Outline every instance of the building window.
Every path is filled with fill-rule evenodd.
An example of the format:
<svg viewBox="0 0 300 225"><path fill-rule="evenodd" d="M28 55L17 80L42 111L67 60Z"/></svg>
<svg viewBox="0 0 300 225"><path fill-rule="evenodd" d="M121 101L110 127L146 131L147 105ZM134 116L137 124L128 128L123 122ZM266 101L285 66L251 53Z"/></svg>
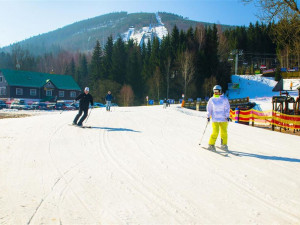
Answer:
<svg viewBox="0 0 300 225"><path fill-rule="evenodd" d="M0 76L0 83L4 82L3 81L3 76Z"/></svg>
<svg viewBox="0 0 300 225"><path fill-rule="evenodd" d="M16 95L23 95L23 88L16 88Z"/></svg>
<svg viewBox="0 0 300 225"><path fill-rule="evenodd" d="M64 91L59 91L59 97L64 97Z"/></svg>
<svg viewBox="0 0 300 225"><path fill-rule="evenodd" d="M6 95L6 87L0 87L0 95Z"/></svg>
<svg viewBox="0 0 300 225"><path fill-rule="evenodd" d="M52 96L52 90L46 90L46 96Z"/></svg>
<svg viewBox="0 0 300 225"><path fill-rule="evenodd" d="M36 96L37 94L37 93L36 89L30 89L30 96Z"/></svg>
<svg viewBox="0 0 300 225"><path fill-rule="evenodd" d="M75 98L76 96L76 92L75 91L71 91L70 93L70 97Z"/></svg>

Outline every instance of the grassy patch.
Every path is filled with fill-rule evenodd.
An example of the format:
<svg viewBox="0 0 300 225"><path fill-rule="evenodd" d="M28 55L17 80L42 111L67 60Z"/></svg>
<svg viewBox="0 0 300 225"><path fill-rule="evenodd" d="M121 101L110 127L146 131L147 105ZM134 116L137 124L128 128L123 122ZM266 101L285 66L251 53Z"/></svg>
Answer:
<svg viewBox="0 0 300 225"><path fill-rule="evenodd" d="M4 113L0 113L0 119L13 118L19 118L28 117L32 115L26 114L18 114Z"/></svg>

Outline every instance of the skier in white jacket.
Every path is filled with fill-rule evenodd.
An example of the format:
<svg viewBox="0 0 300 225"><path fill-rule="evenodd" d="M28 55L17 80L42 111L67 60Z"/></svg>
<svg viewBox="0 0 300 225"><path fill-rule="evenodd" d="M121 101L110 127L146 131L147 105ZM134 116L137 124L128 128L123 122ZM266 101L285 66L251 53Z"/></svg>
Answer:
<svg viewBox="0 0 300 225"><path fill-rule="evenodd" d="M209 100L207 104L207 119L209 123L211 117L212 122L212 126L213 130L211 135L209 141L208 149L211 150L215 151L215 143L217 139L219 132L220 129L221 131L221 149L228 151L227 140L227 130L230 113L230 105L228 99L222 93L222 88L220 85L216 85L213 89L214 95Z"/></svg>

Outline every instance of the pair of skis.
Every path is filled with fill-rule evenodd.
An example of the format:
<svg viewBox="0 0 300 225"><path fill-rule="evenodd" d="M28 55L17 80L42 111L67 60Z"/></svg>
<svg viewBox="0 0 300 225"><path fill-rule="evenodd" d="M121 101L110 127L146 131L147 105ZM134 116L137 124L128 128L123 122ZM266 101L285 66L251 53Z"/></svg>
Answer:
<svg viewBox="0 0 300 225"><path fill-rule="evenodd" d="M230 155L228 154L236 155L234 156L239 156L239 154L232 151L228 150L227 151L222 149L222 148L217 146L218 149L221 149L219 150L209 150L207 147L201 146L202 148L208 151L213 152L222 156L227 157Z"/></svg>
<svg viewBox="0 0 300 225"><path fill-rule="evenodd" d="M68 125L73 126L81 128L93 128L91 126L87 126L83 125L81 126L70 124Z"/></svg>
<svg viewBox="0 0 300 225"><path fill-rule="evenodd" d="M207 128L209 121L210 120L208 120L204 129L203 134L202 136L199 144L203 149L216 153L225 157L229 157L228 156L229 153L237 156L240 154L231 151L229 150L226 151L219 147L216 147L221 150L223 151L214 150L213 152L213 150L209 150L209 149L203 146L201 146L203 138ZM221 145L222 143L222 138L221 140Z"/></svg>

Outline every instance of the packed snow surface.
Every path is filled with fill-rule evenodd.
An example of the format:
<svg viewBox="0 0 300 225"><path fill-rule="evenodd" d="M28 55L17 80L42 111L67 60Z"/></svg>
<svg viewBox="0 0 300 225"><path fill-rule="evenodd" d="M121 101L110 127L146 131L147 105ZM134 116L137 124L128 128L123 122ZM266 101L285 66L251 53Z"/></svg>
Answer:
<svg viewBox="0 0 300 225"><path fill-rule="evenodd" d="M206 146L211 132L210 123L205 133L206 118L205 113L184 109L174 105L166 109L161 106L137 107L114 107L112 112L106 112L104 108L93 109L86 124L91 125L91 129L84 129L69 125L77 112L55 112L41 113L31 117L0 120L0 225L37 224L300 224L300 137L234 123L230 123L228 128L229 138L229 149L240 154L238 156L231 154L227 157L202 149L198 144L204 132L202 145ZM217 140L218 147L221 140Z"/></svg>
<svg viewBox="0 0 300 225"><path fill-rule="evenodd" d="M278 82L274 80L274 77L262 77L262 75L231 75L232 83L239 84L240 89L231 90L233 89L227 91L227 95L229 99L234 99L250 97L249 98L251 102L254 102L258 105L255 109L263 111L272 109L272 96L279 96L281 92L273 92L272 90ZM296 99L298 96L298 91L288 91L289 95ZM293 108L292 104L290 104L290 107Z"/></svg>
<svg viewBox="0 0 300 225"><path fill-rule="evenodd" d="M279 92L272 92L272 90L275 86L277 84L277 80L276 82L273 77L263 77L260 75L232 75L231 78L233 83L238 83L240 88L241 89L233 90L229 90L229 98L243 98L248 97L252 99L259 97L271 97L274 95L279 95Z"/></svg>

